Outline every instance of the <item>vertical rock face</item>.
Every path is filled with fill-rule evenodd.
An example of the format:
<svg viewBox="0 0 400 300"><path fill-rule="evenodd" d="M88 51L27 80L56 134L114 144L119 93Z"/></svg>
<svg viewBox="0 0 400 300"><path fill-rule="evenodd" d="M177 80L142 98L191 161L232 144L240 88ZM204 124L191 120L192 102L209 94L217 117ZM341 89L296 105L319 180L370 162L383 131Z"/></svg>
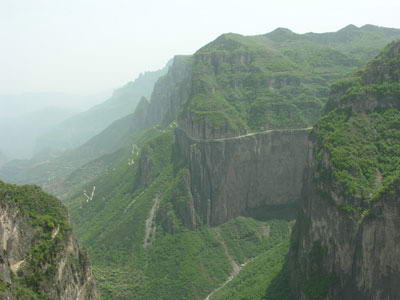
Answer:
<svg viewBox="0 0 400 300"><path fill-rule="evenodd" d="M0 182L0 299L7 299L45 299L76 300L100 299L95 284L90 265L86 253L82 252L73 236L66 217L64 209L56 199L46 195L37 188L25 186L17 187ZM31 204L37 208L29 208Z"/></svg>
<svg viewBox="0 0 400 300"><path fill-rule="evenodd" d="M177 147L188 163L190 171L191 192L194 198L195 211L201 218L203 222L209 225L218 225L240 215L249 215L257 209L290 204L299 199L302 186L302 176L308 151L307 135L308 137L308 129L296 130L278 130L230 138L207 140L197 140L187 137L183 130L177 129L176 134Z"/></svg>
<svg viewBox="0 0 400 300"><path fill-rule="evenodd" d="M329 186L319 184L321 175L317 168L315 158L311 154L306 167L304 187L302 195L303 200L292 239L292 245L290 259L293 286L300 299L398 299L400 295L400 287L398 283L400 279L400 233L398 229L400 225L400 180L394 181L388 191L382 194L376 202L369 206L361 204L359 199L351 198L342 195L343 192L337 184L333 183ZM331 168L330 162L326 161L325 168ZM357 206L362 207L368 207L363 210ZM314 147L311 142L310 148Z"/></svg>
<svg viewBox="0 0 400 300"><path fill-rule="evenodd" d="M150 101L150 105L146 114L147 122L147 126L149 127L160 124L163 125L167 125L171 122L176 119L180 111L182 104L188 99L190 91L191 74L192 66L191 56L175 56L167 74L159 79L155 85Z"/></svg>
<svg viewBox="0 0 400 300"><path fill-rule="evenodd" d="M398 157L400 153L399 125L400 93L400 42L391 44L352 81L340 84L334 89L334 97L329 104L327 113L318 123L311 134L309 147L313 151L309 154L305 173L301 207L292 239L290 254L291 283L300 299L360 299L367 300L400 299L400 233L398 229L400 225L400 182Z"/></svg>

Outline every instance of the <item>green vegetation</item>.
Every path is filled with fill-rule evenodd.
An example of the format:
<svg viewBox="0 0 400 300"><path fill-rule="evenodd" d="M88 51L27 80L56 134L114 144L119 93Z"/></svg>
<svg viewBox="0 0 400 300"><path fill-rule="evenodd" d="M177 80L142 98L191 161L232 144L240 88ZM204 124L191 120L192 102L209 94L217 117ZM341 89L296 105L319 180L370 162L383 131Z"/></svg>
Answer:
<svg viewBox="0 0 400 300"><path fill-rule="evenodd" d="M136 143L140 150L133 158L133 163L129 164L124 160L112 170L87 185L87 190L96 185L95 197L90 202L79 192L68 202L77 233L82 243L88 248L94 268L94 272L104 299L131 299L133 296L138 299L204 299L210 291L223 283L232 271L231 258L238 264L244 263L283 242L288 240L289 234L288 221L279 217L264 221L240 217L215 228L199 225L194 228L190 216L190 190L187 185L188 169L173 170L173 128L166 130L154 128L143 135ZM151 212L157 201L160 201L152 219ZM154 233L146 234L149 224L154 228Z"/></svg>
<svg viewBox="0 0 400 300"><path fill-rule="evenodd" d="M293 279L293 286L298 287L297 293L303 292L307 299L324 299L332 297L348 298L358 293L359 298L377 290L359 289L353 278L368 276L368 271L360 270L357 256L366 244L374 244L374 238L361 234L367 231L380 232L388 219L392 218L393 210L385 210L381 207L391 207L389 203L394 203L399 199L400 163L400 100L400 41L390 44L364 68L345 81L340 81L332 87L331 97L325 109L325 113L315 126L310 136L314 149L314 158L311 181L306 188L307 193L295 230L296 234L291 252ZM337 268L336 262L341 262L343 254L336 251L344 248L349 260L354 262L351 267ZM330 226L324 228L327 232L326 236L317 233L321 228L321 220ZM373 264L380 257L368 258L368 264ZM349 270L354 274L349 278ZM378 282L378 277L371 280ZM386 277L382 282L388 282Z"/></svg>
<svg viewBox="0 0 400 300"><path fill-rule="evenodd" d="M324 259L327 253L327 249L323 248L319 243L314 243L313 247L310 254L310 278L304 279L303 286L303 290L308 299L317 300L325 298L329 290L335 285L336 281L336 277L332 274L328 274L324 271L323 262L324 264Z"/></svg>
<svg viewBox="0 0 400 300"><path fill-rule="evenodd" d="M291 299L285 257L288 247L289 219L272 213L268 220L239 217L214 228L204 226L194 211L187 166L180 162L178 167L175 162L173 125L169 128L155 127L141 135L123 134L129 146L114 156L103 156L100 161L110 161L107 171L84 183L68 201L76 231L82 243L88 248L94 267L94 272L104 299L188 299L203 299L212 291L221 286L232 273L232 261L240 265L248 263L239 275L212 296L216 299ZM314 41L312 36L289 33L283 38L275 32L264 36L246 37L232 34L224 35L198 51L194 56L191 83L192 94L185 104L180 118L189 117L196 122L206 121L212 129L242 132L272 128L307 127L317 120L328 97L330 83L346 76L365 62L364 55L358 56L350 51L355 44L343 42L343 50L321 41ZM329 103L330 111L319 124L315 132L322 132L327 142L332 133L332 144L338 156L345 155L337 147L341 135L351 134L355 130L346 123L352 113L349 107L358 100L354 86L362 85L362 79L358 76L335 85L333 93L343 95L343 100ZM328 274L317 273L303 284L306 294L317 299L326 293L333 280ZM379 128L382 115L377 112L375 123L363 124L363 113L355 118L352 124L360 124L358 131L371 130L375 138L389 128ZM343 211L364 216L368 211L343 205ZM354 157L360 160L368 147L349 157L349 163L353 164ZM354 151L362 144L356 139L351 139L355 144L344 149ZM95 189L93 200L83 196L82 190L90 191ZM395 90L394 86L386 99L391 103ZM324 172L324 178L330 178L334 174ZM352 185L364 185L362 181L355 183L351 180ZM369 53L376 53L378 47L374 48ZM129 147L135 143L135 152ZM385 119L392 113L388 110ZM344 94L343 89L352 91ZM383 91L377 87L377 93Z"/></svg>
<svg viewBox="0 0 400 300"><path fill-rule="evenodd" d="M271 249L265 251L250 261L243 268L237 277L236 277L223 288L214 294L210 300L226 299L257 300L289 300L293 299L289 288L287 274L283 274L285 258L288 251L288 239L278 244L273 244Z"/></svg>
<svg viewBox="0 0 400 300"><path fill-rule="evenodd" d="M27 219L32 227L32 232L27 228L25 234L32 234L32 245L24 245L30 247L30 252L28 253L24 263L15 276L12 277L12 283L10 287L5 286L3 281L0 281L0 292L9 289L12 294L19 299L48 299L42 287L52 281L57 271L56 266L58 255L64 248L64 240L66 236L71 230L68 224L66 208L55 198L42 192L40 188L36 186L19 186L7 184L0 182L0 206L13 208L18 210L17 218ZM53 231L58 231L57 235L52 237Z"/></svg>
<svg viewBox="0 0 400 300"><path fill-rule="evenodd" d="M398 63L398 57L386 57L393 47L398 47L397 43L388 46L383 53L370 63L364 71L359 73L359 77L335 86L336 92L341 90L339 99L333 99L328 107L330 111L320 119L314 131L315 136L321 142L317 154L323 179L327 182L334 178L343 188L346 195L357 199L361 199L365 202L371 202L378 198L381 192L399 176L400 162L400 116L399 112L400 86L398 72L399 67L395 68L389 62ZM347 206L343 206L342 210L349 212L358 210L360 214L366 214L365 207L363 209ZM333 167L327 169L323 164L323 158L327 155Z"/></svg>
<svg viewBox="0 0 400 300"><path fill-rule="evenodd" d="M210 127L232 133L279 128L295 128L311 126L317 121L328 98L329 86L336 81L346 77L357 68L363 65L387 43L396 38L400 38L400 31L367 26L362 28L348 27L336 33L298 35L286 29L279 29L266 35L254 36L243 36L236 34L225 34L199 50L193 57L193 75L192 79L193 93L187 104L183 116L190 114L195 122L206 122Z"/></svg>
<svg viewBox="0 0 400 300"><path fill-rule="evenodd" d="M202 299L225 283L237 265L246 264L236 278L212 295L212 299L292 299L285 260L288 247L290 216L271 210L268 219L239 217L213 228L203 225L195 210L190 187L189 167L175 156L174 125L148 128L150 122L168 122L173 113L153 110L155 116L142 113L149 103L144 99L137 112L119 120L81 147L44 163L42 158L29 162L19 162L24 174L14 174L18 180L35 181L52 186L58 194L61 181L69 191L65 196L77 234L90 253L95 277L105 299ZM194 54L190 82L180 85L165 76L158 93L189 96L181 107L175 107L171 101L166 109L181 112L179 117L206 123L211 129L224 135L278 128L308 127L317 121L328 98L330 84L347 76L360 67L386 43L400 36L400 32L372 27L360 28L348 27L336 33L298 35L282 28L262 36L246 37L234 34L223 35ZM400 122L397 103L400 89L396 80L389 82L373 79L387 77L373 62L366 71L335 85L332 91L338 97L328 102L326 114L318 123L313 136L322 143L317 152L322 183L330 183L333 176L348 195L372 202L379 194L392 192L399 167L398 131ZM67 232L68 227L59 221L63 215L54 204L44 207L46 201L37 206L34 198L30 203L21 202L39 233L28 264L21 269L21 293L53 273L54 269L44 267L57 251L59 240L50 238L52 230L58 226ZM323 297L336 279L315 267L310 278L302 283L305 293L314 300ZM362 218L369 215L368 206L359 203L340 206L343 212ZM390 49L377 60L384 60L391 78L398 78L398 72L389 68L397 60L386 57L392 54ZM379 97L381 103L372 110L359 109L366 100L371 108ZM323 252L315 249L315 261L321 263ZM328 156L333 166L322 166Z"/></svg>

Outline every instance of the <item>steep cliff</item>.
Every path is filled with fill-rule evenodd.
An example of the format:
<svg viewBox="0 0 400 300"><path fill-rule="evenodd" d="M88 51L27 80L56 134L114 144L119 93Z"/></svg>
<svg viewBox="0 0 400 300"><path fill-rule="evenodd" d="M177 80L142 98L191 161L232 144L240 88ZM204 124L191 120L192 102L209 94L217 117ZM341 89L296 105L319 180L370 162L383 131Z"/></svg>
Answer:
<svg viewBox="0 0 400 300"><path fill-rule="evenodd" d="M194 199L194 210L201 218L203 224L212 225L218 225L238 216L250 216L263 209L270 210L294 203L299 199L302 186L302 176L308 152L308 129L274 130L230 138L206 140L197 140L187 137L183 130L176 129L176 138L178 157L185 157L190 173L191 193Z"/></svg>
<svg viewBox="0 0 400 300"><path fill-rule="evenodd" d="M134 112L116 120L98 134L94 136L81 146L58 154L37 156L30 160L14 160L3 166L0 170L0 178L9 182L20 184L37 184L41 186L47 191L60 196L66 193L63 182L72 176L79 177L85 172L91 180L97 175L107 170L108 161L111 154L124 148L130 148L145 130L157 125L166 126L176 118L182 104L186 100L189 89L188 84L190 80L191 61L190 56L176 56L168 65L168 71L164 70L164 75L154 84L154 91L149 98L141 97ZM72 187L67 183L68 188ZM126 111L131 111L127 107ZM121 111L121 102L119 106Z"/></svg>
<svg viewBox="0 0 400 300"><path fill-rule="evenodd" d="M87 247L94 265L94 273L105 299L203 299L227 280L231 276L236 275L241 265L266 250L275 247L289 236L288 218L284 215L278 217L271 215L267 218L236 217L221 225L212 227L203 225L194 208L190 187L190 176L188 168L174 164L177 157L173 128L153 129L143 142L136 142L140 152L132 155L130 162L123 161L109 172L98 177L85 187L90 191L95 186L95 196L89 200L81 192L67 202L81 242Z"/></svg>
<svg viewBox="0 0 400 300"><path fill-rule="evenodd" d="M67 300L74 299L87 300L100 298L96 288L94 279L87 256L79 247L69 227L66 210L58 200L43 193L37 186L19 186L10 185L0 182L0 299L63 299Z"/></svg>
<svg viewBox="0 0 400 300"><path fill-rule="evenodd" d="M230 296L235 292L222 290L231 283L236 286L235 297L241 299L241 278L232 280L242 268L250 274L255 270L273 282L284 262L284 255L277 255L280 250L287 251L290 228L291 211L303 188L301 178L312 145L307 140L307 128L317 120L328 97L330 83L343 77L366 62L365 55L357 56L359 44L375 53L385 43L392 40L400 32L364 35L362 29L350 29L334 35L299 35L282 28L268 34L254 37L246 37L234 34L223 35L191 56L177 56L167 74L157 82L149 102L144 98L136 112L115 122L100 134L61 160L36 161L26 179L38 181L42 184L68 184L70 191L66 200L80 241L87 247L94 264L94 273L105 299L199 299ZM262 299L265 293L265 281L258 277L258 284L246 289L247 296L257 289L257 299ZM271 263L272 274L257 267L258 261ZM343 36L353 37L336 47L329 41L339 39ZM360 41L354 36L364 36ZM337 94L342 94L338 86Z"/></svg>
<svg viewBox="0 0 400 300"><path fill-rule="evenodd" d="M400 113L400 41L391 44L361 72L352 79L334 86L331 100L327 106L327 111L312 131L310 141L311 152L307 163L301 208L292 239L292 247L290 253L290 264L292 276L292 285L300 299L399 299L400 289L398 283L400 271L400 236L398 230L400 223L400 159Z"/></svg>
<svg viewBox="0 0 400 300"><path fill-rule="evenodd" d="M192 72L192 57L190 56L177 55L173 59L171 66L166 76L161 77L156 84L150 99L150 105L146 114L146 120L147 118L146 126L151 127L157 125L167 126L176 119L181 110L183 104L189 97Z"/></svg>
<svg viewBox="0 0 400 300"><path fill-rule="evenodd" d="M166 76L157 83L144 114L147 126L156 126L145 132L143 137L133 137L123 160L116 160L108 170L83 185L67 201L81 241L88 248L94 263L94 270L104 297L111 299L200 299L231 295L229 280L236 276L241 267L250 274L255 270L261 274L256 284L246 288L247 294L257 290L257 299L262 299L266 294L263 276L269 277L268 282L275 286L274 292L268 291L267 300L279 294L281 283L275 283L283 265L284 255L278 255L276 249L288 250L288 236L291 212L303 189L301 175L310 154L306 128L317 120L329 93L328 85L366 62L364 58L357 56L358 38L342 43L342 50L327 43L331 37L315 42L309 39L315 35L298 35L287 30L279 29L269 34L255 37L245 37L233 34L224 35L201 49L190 57L177 57ZM257 262L270 262L271 272L258 269ZM368 40L375 52L383 45L382 39L375 44L369 35ZM237 288L235 295L240 299L240 276L237 281L231 280ZM95 190L94 197L87 197L81 192ZM346 31L333 36L353 35ZM390 41L394 36L386 36L383 40Z"/></svg>

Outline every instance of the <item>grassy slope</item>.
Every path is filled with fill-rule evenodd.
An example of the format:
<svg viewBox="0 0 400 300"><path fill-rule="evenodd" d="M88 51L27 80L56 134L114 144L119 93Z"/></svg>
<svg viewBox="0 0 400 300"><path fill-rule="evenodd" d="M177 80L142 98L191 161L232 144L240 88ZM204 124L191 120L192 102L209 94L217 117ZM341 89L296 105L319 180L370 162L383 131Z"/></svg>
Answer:
<svg viewBox="0 0 400 300"><path fill-rule="evenodd" d="M400 30L395 30L369 26L361 28L346 28L335 33L298 35L285 29L278 29L268 34L260 36L243 36L236 34L224 34L195 53L193 68L193 92L185 110L196 120L204 120L215 128L228 128L229 130L242 132L267 128L304 127L311 125L319 118L323 105L327 102L330 84L349 75L356 68L366 63L371 56L377 54L381 48L389 42L400 37Z"/></svg>
<svg viewBox="0 0 400 300"><path fill-rule="evenodd" d="M119 164L86 186L89 192L95 184L96 190L94 199L88 203L79 192L69 202L76 228L81 240L89 249L93 262L96 276L105 299L131 299L132 295L140 299L201 299L224 282L232 270L220 237L222 237L230 255L239 263L247 262L251 258L257 257L243 269L243 273L214 296L247 297L253 293L268 299L289 299L290 295L285 287L286 280L284 271L279 271L283 265L288 236L288 222L278 217L262 221L246 218L239 218L214 229L203 227L193 231L184 226L184 212L188 202L188 196L181 177L187 171L173 169L172 132L159 130L160 135L137 143L142 150L140 155L128 154ZM280 68L284 78L288 77L287 72L292 72L289 77L298 71L296 64L289 62L287 55L309 63L310 56L319 56L314 52L309 52L313 43L300 41L304 48L285 54L275 51L262 53L260 61L246 69L232 69L238 66L219 66L226 69L220 78L209 77L209 69L201 69L202 63L195 67L193 78L193 89L199 92L193 107L188 106L193 114L207 115L210 107L232 120L233 124L246 127L246 113L251 110L243 100L254 92L266 97L272 92L251 82L247 88L232 89L222 83L225 75L230 74L227 80L232 81L236 75L240 80L253 76L257 80L271 79L269 68ZM319 72L309 76L303 87L318 93L313 96L323 104L327 94L324 85L345 74L340 69L349 63L347 70L354 68L354 60L336 51L320 46L315 51L322 49L322 58L315 59L303 72L312 69ZM212 54L223 52L234 53L250 46L257 55L260 44L266 43L266 37L256 37L247 45L249 39L234 35L228 35L228 47L233 38L234 49L226 50L227 45L223 44L223 49L209 49ZM155 201L161 195L161 201L155 222L157 230L148 249L143 248L146 221ZM152 166L146 180L140 177L139 164L145 153ZM294 98L286 97L281 90L268 100L272 102L296 98L300 104L299 90L288 87ZM259 235L266 226L271 228L271 236ZM210 86L221 90L209 97ZM270 269L263 268L254 262L271 265ZM280 41L282 51L290 41ZM278 126L285 126L280 114ZM325 80L323 85L313 83L321 79ZM337 60L341 61L341 68L335 67ZM127 164L128 158L136 162L132 165ZM221 97L221 102L217 101L212 97ZM273 64L283 62L282 67ZM269 43L278 43L270 38ZM325 61L332 62L326 67ZM244 289L243 281L247 282Z"/></svg>
<svg viewBox="0 0 400 300"><path fill-rule="evenodd" d="M288 278L284 272L285 261L289 246L288 240L284 240L283 242L275 244L272 248L267 250L259 255L245 266L237 277L235 278L222 289L215 293L210 299L215 300L231 299L234 300L289 300L294 299L288 286Z"/></svg>
<svg viewBox="0 0 400 300"><path fill-rule="evenodd" d="M91 257L95 274L104 299L150 299L202 299L213 289L223 283L232 271L229 259L225 252L225 244L231 257L239 264L243 263L289 238L288 220L279 217L266 220L258 220L240 217L216 228L201 227L196 230L189 230L183 223L180 207L184 207L187 200L187 192L182 180L186 170L174 171L172 164L172 132L168 130L144 142L141 146L141 154L137 157L133 166L124 161L112 172L97 179L86 188L90 191L93 184L97 187L94 199L88 203L79 193L68 204L71 209L77 233L82 243L87 247ZM156 197L161 197L160 207L156 215L156 235L151 238L152 244L149 248L144 249L145 224ZM140 162L144 154L153 167L147 184L140 184Z"/></svg>

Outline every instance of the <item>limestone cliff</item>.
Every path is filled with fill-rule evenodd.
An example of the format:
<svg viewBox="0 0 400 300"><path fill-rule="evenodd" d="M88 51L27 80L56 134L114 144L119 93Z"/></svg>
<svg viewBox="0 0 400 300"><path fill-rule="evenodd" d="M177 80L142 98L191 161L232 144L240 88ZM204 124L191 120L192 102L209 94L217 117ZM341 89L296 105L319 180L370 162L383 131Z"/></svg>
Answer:
<svg viewBox="0 0 400 300"><path fill-rule="evenodd" d="M312 131L309 147L311 151L307 161L301 207L293 235L290 255L291 283L299 299L359 299L367 300L400 299L400 287L398 283L400 278L400 235L398 229L400 225L400 182L399 169L400 140L398 134L400 126L399 112L400 86L400 41L390 45L360 73L354 79L336 85L326 113Z"/></svg>
<svg viewBox="0 0 400 300"><path fill-rule="evenodd" d="M39 188L32 186L24 186L18 187L0 182L0 299L61 299L69 300L73 299L80 300L99 299L89 261L87 256L79 247L69 227L65 209L58 200L41 192Z"/></svg>
<svg viewBox="0 0 400 300"><path fill-rule="evenodd" d="M167 74L159 79L155 85L150 101L150 105L146 113L146 126L149 127L160 124L164 126L175 120L180 112L183 103L188 99L190 91L192 64L192 60L191 56L175 56Z"/></svg>
<svg viewBox="0 0 400 300"><path fill-rule="evenodd" d="M240 215L251 215L256 211L263 208L278 206L282 206L296 202L299 198L302 187L302 176L308 151L308 129L288 130L275 130L231 138L207 140L198 140L188 137L182 129L176 129L176 148L185 159L190 171L191 192L193 196L195 211L207 225L218 225Z"/></svg>

